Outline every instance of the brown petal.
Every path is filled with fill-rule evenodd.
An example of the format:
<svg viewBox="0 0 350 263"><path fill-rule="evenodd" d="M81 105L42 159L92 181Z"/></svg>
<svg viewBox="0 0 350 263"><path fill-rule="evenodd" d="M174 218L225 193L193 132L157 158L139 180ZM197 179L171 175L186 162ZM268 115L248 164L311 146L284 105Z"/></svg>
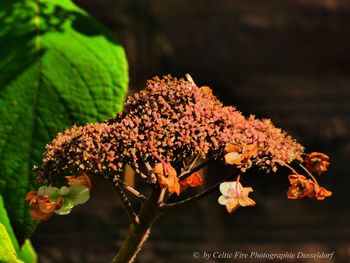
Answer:
<svg viewBox="0 0 350 263"><path fill-rule="evenodd" d="M230 199L226 205L226 208L229 213L232 213L240 206L237 198L234 198Z"/></svg>
<svg viewBox="0 0 350 263"><path fill-rule="evenodd" d="M176 170L170 165L169 164L165 165L161 164L163 163L158 163L152 170L153 173L155 173L158 179L158 182L161 187L168 187L169 194L170 193L176 192L178 196L180 193L180 185L179 180L177 176Z"/></svg>
<svg viewBox="0 0 350 263"><path fill-rule="evenodd" d="M329 156L323 153L315 152L313 152L306 156L304 160L306 168L312 172L317 174L320 175L327 170L330 163L329 162Z"/></svg>
<svg viewBox="0 0 350 263"><path fill-rule="evenodd" d="M232 152L240 152L242 148L240 148L242 147L234 144L227 144L225 148L225 152L229 153Z"/></svg>
<svg viewBox="0 0 350 263"><path fill-rule="evenodd" d="M332 192L322 187L318 187L318 189L316 191L316 195L315 195L318 200L323 200L327 197L331 196L332 194Z"/></svg>
<svg viewBox="0 0 350 263"><path fill-rule="evenodd" d="M199 91L203 94L207 96L212 96L212 89L207 86L203 86L199 88Z"/></svg>
<svg viewBox="0 0 350 263"><path fill-rule="evenodd" d="M257 156L258 150L257 146L254 144L250 144L252 145L245 145L243 148L243 154L242 158L247 159L249 159Z"/></svg>
<svg viewBox="0 0 350 263"><path fill-rule="evenodd" d="M241 189L240 196L241 196L247 197L251 191L252 192L253 192L253 188L251 187L244 187Z"/></svg>
<svg viewBox="0 0 350 263"><path fill-rule="evenodd" d="M30 205L30 214L32 219L34 220L43 221L49 219L53 213L56 208L58 204L57 202L50 202L49 200L49 196L47 195L41 195L34 199L33 199ZM60 199L57 201L61 203L61 200Z"/></svg>
<svg viewBox="0 0 350 263"><path fill-rule="evenodd" d="M182 192L186 190L188 186L192 187L196 187L202 184L203 182L203 181L200 175L196 172L194 173L181 182L180 183L180 192Z"/></svg>
<svg viewBox="0 0 350 263"><path fill-rule="evenodd" d="M255 204L256 204L254 200L246 196L242 196L244 197L240 197L238 201L239 201L239 203L242 207L251 206L255 206Z"/></svg>
<svg viewBox="0 0 350 263"><path fill-rule="evenodd" d="M85 175L77 176L66 176L66 178L68 182L69 186L77 185L78 184L86 186L87 188L91 190L92 188L91 180L90 180L89 176Z"/></svg>
<svg viewBox="0 0 350 263"><path fill-rule="evenodd" d="M225 155L225 160L227 164L234 165L240 165L241 163L241 154L240 154L236 152L230 152Z"/></svg>
<svg viewBox="0 0 350 263"><path fill-rule="evenodd" d="M28 192L27 195L26 195L24 200L27 202L29 202L33 200L33 199L37 197L37 191L33 191L35 190Z"/></svg>

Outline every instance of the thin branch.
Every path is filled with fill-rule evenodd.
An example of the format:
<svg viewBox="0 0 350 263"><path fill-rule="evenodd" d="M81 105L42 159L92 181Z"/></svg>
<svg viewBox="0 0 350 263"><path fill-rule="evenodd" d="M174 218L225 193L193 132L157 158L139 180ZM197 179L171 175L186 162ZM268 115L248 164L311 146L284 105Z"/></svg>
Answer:
<svg viewBox="0 0 350 263"><path fill-rule="evenodd" d="M141 178L146 180L148 179L147 175L146 175L139 169L141 168L137 166L132 164L128 164L134 171L136 174L140 175Z"/></svg>
<svg viewBox="0 0 350 263"><path fill-rule="evenodd" d="M308 170L299 162L298 161L298 165L311 177L314 182L318 185L318 183L316 179L309 170Z"/></svg>
<svg viewBox="0 0 350 263"><path fill-rule="evenodd" d="M141 164L146 171L146 175L149 181L147 183L156 184L157 180L156 176L152 173L152 167L143 156L139 155L139 164Z"/></svg>
<svg viewBox="0 0 350 263"><path fill-rule="evenodd" d="M299 173L289 165L286 163L285 162L284 166L290 169L294 174L298 175Z"/></svg>
<svg viewBox="0 0 350 263"><path fill-rule="evenodd" d="M161 213L167 212L179 207L186 205L204 198L217 190L217 187L223 182L229 179L235 175L233 175L231 174L217 183L211 187L196 195L183 200L178 202L167 204L161 204L159 209Z"/></svg>
<svg viewBox="0 0 350 263"><path fill-rule="evenodd" d="M120 185L118 176L114 176L116 177L112 180L110 180L112 186L116 193L120 199L127 214L133 225L138 225L140 224L140 221L132 206L132 205L123 191L121 186Z"/></svg>
<svg viewBox="0 0 350 263"><path fill-rule="evenodd" d="M187 170L191 170L197 161L199 157L199 154L197 155L193 158L190 160L189 165Z"/></svg>
<svg viewBox="0 0 350 263"><path fill-rule="evenodd" d="M119 179L114 179L119 181L118 182L122 188L130 193L140 201L143 202L148 198L142 194L132 187L128 185L124 182L118 178Z"/></svg>

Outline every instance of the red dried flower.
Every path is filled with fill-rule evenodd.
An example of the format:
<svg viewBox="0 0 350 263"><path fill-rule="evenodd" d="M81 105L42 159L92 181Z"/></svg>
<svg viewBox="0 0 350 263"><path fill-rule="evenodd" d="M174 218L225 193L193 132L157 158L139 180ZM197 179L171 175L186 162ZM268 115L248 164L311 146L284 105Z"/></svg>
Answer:
<svg viewBox="0 0 350 263"><path fill-rule="evenodd" d="M294 175L289 175L288 179L289 179L291 185L288 190L287 194L287 198L292 199L313 198L315 195L315 183L309 179L306 179L306 177L302 175L296 174L292 174Z"/></svg>
<svg viewBox="0 0 350 263"><path fill-rule="evenodd" d="M193 188L198 186L202 185L203 181L201 177L198 173L194 173L182 181L180 183L180 192L182 192L186 190L188 186Z"/></svg>
<svg viewBox="0 0 350 263"><path fill-rule="evenodd" d="M287 195L288 198L291 199L313 198L315 198L319 200L322 200L332 195L332 193L324 188L319 186L318 184L302 175L297 174L293 174L288 177L289 180L291 185L288 190Z"/></svg>
<svg viewBox="0 0 350 263"><path fill-rule="evenodd" d="M25 201L30 203L30 215L33 220L41 221L48 220L52 215L55 210L61 207L62 203L62 197L59 197L56 202L51 202L48 195L38 195L36 191L31 191L26 195L25 200Z"/></svg>
<svg viewBox="0 0 350 263"><path fill-rule="evenodd" d="M316 193L315 197L319 200L323 200L327 197L331 196L332 194L332 192L322 187L318 186L316 189Z"/></svg>
<svg viewBox="0 0 350 263"><path fill-rule="evenodd" d="M306 156L304 160L306 168L312 172L313 172L319 175L326 171L327 171L327 167L328 167L330 163L329 160L329 156L323 153L316 152L312 152Z"/></svg>
<svg viewBox="0 0 350 263"><path fill-rule="evenodd" d="M157 176L159 185L162 187L167 187L170 194L175 192L178 196L180 193L180 186L176 171L171 165L159 163L153 168L152 172Z"/></svg>

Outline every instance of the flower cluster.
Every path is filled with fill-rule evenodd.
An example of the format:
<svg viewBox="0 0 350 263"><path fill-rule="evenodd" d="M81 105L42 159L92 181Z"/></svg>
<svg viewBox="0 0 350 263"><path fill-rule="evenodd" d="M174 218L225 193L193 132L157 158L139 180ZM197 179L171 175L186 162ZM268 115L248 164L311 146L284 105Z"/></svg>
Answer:
<svg viewBox="0 0 350 263"><path fill-rule="evenodd" d="M202 184L202 179L198 174L193 172L186 174L193 163L197 160L219 159L243 172L254 165L265 171L276 171L279 165L288 167L293 161L306 163L304 169L311 175L312 180L300 175L292 168L293 174L289 178L291 185L287 197L294 199L307 197L320 199L332 195L329 191L319 186L311 173L320 174L328 169L329 157L321 153L313 153L302 159L304 148L282 130L276 127L267 119L259 120L253 116L245 117L232 106L223 106L208 86L198 87L191 78L187 80L165 76L161 78L156 77L148 82L145 88L127 99L123 112L118 114L115 118L99 123L86 125L81 127L76 126L58 135L47 147L41 167L36 168L36 176L43 183L59 186L66 185L73 180L84 183L83 176L99 175L111 179L123 172L125 165L129 165L139 175L149 183L156 183L170 194L174 193L178 195L189 187L196 187ZM256 203L247 196L253 189L244 187L238 180L234 182L224 182L220 189L223 195L219 200L220 204L226 205L228 211L232 212L240 206L252 206ZM55 206L45 199L50 211L60 207L60 200L56 200ZM33 196L31 204L38 204L37 195Z"/></svg>
<svg viewBox="0 0 350 263"><path fill-rule="evenodd" d="M126 163L137 169L142 158L154 166L161 160L173 166L180 160L199 155L203 159L213 155L220 159L227 144L232 144L246 152L247 145L255 151L249 156L245 153L240 157L245 157L245 161L238 165L243 171L250 167L253 163L267 170L276 170L276 164L284 164L300 158L304 148L294 140L272 124L270 120L259 120L252 116L246 118L233 107L223 105L212 93L211 89L207 87L198 87L193 82L166 76L161 79L155 78L147 83L147 87L127 99L124 110L113 119L101 123L91 124L81 127L76 127L59 134L48 146L41 166L37 171L38 178L52 182L62 180L66 175L97 174L108 176L121 172Z"/></svg>

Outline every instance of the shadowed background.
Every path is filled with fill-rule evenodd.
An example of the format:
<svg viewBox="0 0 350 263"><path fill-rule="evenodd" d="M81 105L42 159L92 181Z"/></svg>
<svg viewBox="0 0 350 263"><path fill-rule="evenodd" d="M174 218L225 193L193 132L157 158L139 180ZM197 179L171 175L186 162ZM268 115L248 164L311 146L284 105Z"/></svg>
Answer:
<svg viewBox="0 0 350 263"><path fill-rule="evenodd" d="M267 253L300 252L311 253L336 251L332 260L293 260L283 262L350 262L350 220L348 187L350 182L347 168L350 147L350 4L344 0L301 0L285 1L175 0L80 0L75 2L85 9L111 30L126 49L130 70L130 87L131 93L144 87L146 80L156 75L170 74L180 77L189 72L198 85L209 85L225 104L233 104L246 115L253 114L261 118L266 117L271 118L275 125L287 131L309 150L325 152L331 156L331 165L328 173L320 178L320 183L334 192L334 196L324 201L305 200L291 201L286 198L288 171L282 170L277 174L266 175L254 170L245 180L245 184L253 187L255 191L251 197L257 201L256 207L237 210L234 214L228 215L223 207L217 203L219 192L206 199L159 219L137 262L203 262L203 259L193 259L193 252L241 252L248 253L255 251ZM75 208L69 216L56 216L39 226L33 237L33 243L39 255L39 262L107 262L115 253L127 229L127 218L117 201L113 191L98 177L95 181L91 200L84 206ZM216 167L209 167L206 182L209 186L220 170ZM231 262L217 259L208 262ZM253 262L264 262L269 260L255 260Z"/></svg>

